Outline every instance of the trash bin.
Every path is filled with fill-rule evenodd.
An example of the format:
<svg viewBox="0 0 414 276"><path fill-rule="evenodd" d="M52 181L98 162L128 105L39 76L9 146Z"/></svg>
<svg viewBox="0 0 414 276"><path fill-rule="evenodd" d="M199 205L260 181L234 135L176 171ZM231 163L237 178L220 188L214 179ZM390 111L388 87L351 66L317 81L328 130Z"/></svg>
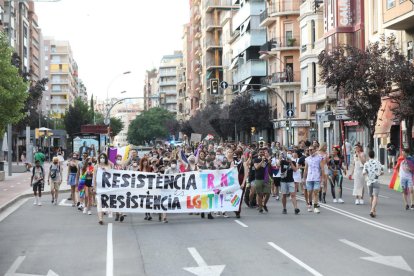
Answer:
<svg viewBox="0 0 414 276"><path fill-rule="evenodd" d="M4 171L4 161L0 161L0 171Z"/></svg>

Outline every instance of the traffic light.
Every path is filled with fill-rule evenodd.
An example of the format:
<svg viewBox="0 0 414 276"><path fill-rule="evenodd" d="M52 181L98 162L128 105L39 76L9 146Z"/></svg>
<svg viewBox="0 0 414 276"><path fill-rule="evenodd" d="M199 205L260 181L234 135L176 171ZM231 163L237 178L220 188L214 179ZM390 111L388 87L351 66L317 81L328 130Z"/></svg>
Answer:
<svg viewBox="0 0 414 276"><path fill-rule="evenodd" d="M210 79L210 94L213 95L218 95L219 93L219 83L218 79Z"/></svg>
<svg viewBox="0 0 414 276"><path fill-rule="evenodd" d="M290 127L290 121L288 120L287 119L286 124L285 126L288 131Z"/></svg>
<svg viewBox="0 0 414 276"><path fill-rule="evenodd" d="M256 131L255 127L251 127L251 134L253 135Z"/></svg>

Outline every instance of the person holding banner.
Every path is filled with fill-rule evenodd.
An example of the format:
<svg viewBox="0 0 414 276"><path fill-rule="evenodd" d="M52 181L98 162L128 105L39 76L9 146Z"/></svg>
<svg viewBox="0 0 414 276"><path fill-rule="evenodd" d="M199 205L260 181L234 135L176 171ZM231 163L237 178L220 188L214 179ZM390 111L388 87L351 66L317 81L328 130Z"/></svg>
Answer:
<svg viewBox="0 0 414 276"><path fill-rule="evenodd" d="M124 166L122 160L122 155L118 154L116 157L116 162L114 166L113 165L113 169L118 170L124 170L125 167ZM115 221L118 221L123 222L124 220L125 215L123 213L117 212L116 211L115 217Z"/></svg>
<svg viewBox="0 0 414 276"><path fill-rule="evenodd" d="M97 188L97 173L98 169L107 170L111 169L111 165L109 164L107 155L105 153L101 153L99 156L99 161L100 161L94 169L93 176L93 185L92 192L96 194ZM103 226L103 216L101 200L98 196L97 198L97 205L98 223Z"/></svg>
<svg viewBox="0 0 414 276"><path fill-rule="evenodd" d="M172 159L170 163L170 166L165 169L165 174L179 174L180 172L177 165L177 160L173 159ZM162 220L164 223L168 223L167 214L168 213L162 213Z"/></svg>
<svg viewBox="0 0 414 276"><path fill-rule="evenodd" d="M149 159L147 157L143 157L140 161L139 171L144 172L152 172L152 168L149 163ZM151 213L145 213L145 216L144 220L152 221Z"/></svg>

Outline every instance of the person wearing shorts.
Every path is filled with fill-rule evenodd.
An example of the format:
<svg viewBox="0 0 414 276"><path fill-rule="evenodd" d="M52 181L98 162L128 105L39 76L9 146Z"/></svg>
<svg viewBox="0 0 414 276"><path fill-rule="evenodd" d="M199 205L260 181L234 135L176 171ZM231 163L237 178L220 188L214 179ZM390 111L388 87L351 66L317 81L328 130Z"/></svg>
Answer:
<svg viewBox="0 0 414 276"><path fill-rule="evenodd" d="M275 198L276 196L276 200L279 200L280 180L280 159L279 154L278 156L279 150L274 156L272 159L271 163L272 173L273 182L272 189L273 190L272 193Z"/></svg>
<svg viewBox="0 0 414 276"><path fill-rule="evenodd" d="M59 164L59 161L57 157L53 157L53 162L50 166L49 170L48 183L51 187L52 200L52 204L57 205L59 189L60 189L60 185L62 181L62 177L61 168Z"/></svg>
<svg viewBox="0 0 414 276"><path fill-rule="evenodd" d="M313 212L319 214L320 212L318 203L319 195L319 191L321 187L321 180L324 176L324 168L325 166L324 161L321 156L317 154L315 146L310 146L309 149L310 156L305 159L304 180L306 182L306 186L308 193L309 198L308 211L312 213L312 190L313 192Z"/></svg>
<svg viewBox="0 0 414 276"><path fill-rule="evenodd" d="M287 200L287 196L290 195L293 206L294 206L295 214L299 214L300 210L298 209L296 195L296 187L293 174L298 170L296 162L292 161L292 157L291 153L287 153L286 159L282 159L280 163L281 179L281 183L282 201L283 209L282 213L287 214L286 204Z"/></svg>
<svg viewBox="0 0 414 276"><path fill-rule="evenodd" d="M393 169L396 164L396 160L397 150L394 144L390 142L390 143L387 144L387 148L388 164L388 173L390 173L392 169Z"/></svg>
<svg viewBox="0 0 414 276"><path fill-rule="evenodd" d="M374 159L375 155L375 152L371 150L369 153L369 161L364 164L363 170L363 174L366 176L368 189L371 201L371 207L370 216L373 218L377 217L376 216L376 205L377 205L380 186L378 182L378 177L383 174L383 171L382 166L380 162Z"/></svg>
<svg viewBox="0 0 414 276"><path fill-rule="evenodd" d="M266 204L270 196L270 179L271 175L270 160L266 158L265 153L265 149L261 148L259 151L259 155L254 161L255 175L255 179L254 184L257 196L257 202L259 206L259 213L262 214L264 209L268 213L268 209Z"/></svg>
<svg viewBox="0 0 414 276"><path fill-rule="evenodd" d="M414 206L413 201L414 201L413 186L413 171L411 171L407 158L409 157L409 150L405 148L402 152L402 155L403 159L400 165L399 174L401 187L402 189L403 200L405 207L406 210L409 210L411 205L411 209L414 210ZM409 206L409 200L411 204Z"/></svg>
<svg viewBox="0 0 414 276"><path fill-rule="evenodd" d="M31 179L31 185L33 188L33 190L35 198L33 205L37 205L40 206L42 205L41 200L41 193L44 183L44 172L43 168L40 164L40 163L39 159L35 161L35 166L33 167L33 171Z"/></svg>
<svg viewBox="0 0 414 276"><path fill-rule="evenodd" d="M68 163L67 182L67 183L71 188L71 197L69 197L73 200L72 207L76 206L76 185L77 181L78 165L78 155L77 153L73 153L72 158Z"/></svg>

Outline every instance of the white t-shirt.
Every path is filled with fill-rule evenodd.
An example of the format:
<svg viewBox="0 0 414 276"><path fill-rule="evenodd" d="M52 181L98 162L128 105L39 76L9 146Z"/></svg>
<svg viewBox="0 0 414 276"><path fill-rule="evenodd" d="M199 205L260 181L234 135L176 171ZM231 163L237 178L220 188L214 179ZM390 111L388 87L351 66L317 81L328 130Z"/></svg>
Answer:
<svg viewBox="0 0 414 276"><path fill-rule="evenodd" d="M413 175L410 169L406 160L403 160L401 163L399 173L400 178L408 179L412 179Z"/></svg>

